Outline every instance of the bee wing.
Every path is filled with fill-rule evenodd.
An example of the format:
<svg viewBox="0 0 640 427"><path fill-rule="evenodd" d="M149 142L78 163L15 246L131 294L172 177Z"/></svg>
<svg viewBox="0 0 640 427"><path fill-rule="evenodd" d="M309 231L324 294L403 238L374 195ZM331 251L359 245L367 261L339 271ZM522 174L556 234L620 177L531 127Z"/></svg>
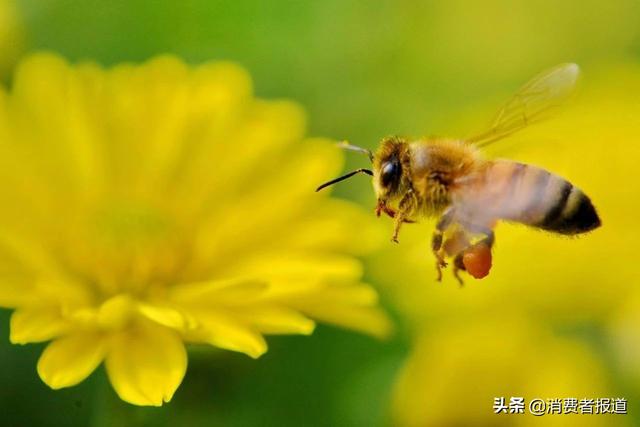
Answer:
<svg viewBox="0 0 640 427"><path fill-rule="evenodd" d="M488 183L485 185L479 186L471 185L465 188L461 188L452 193L452 199L451 203L452 213L452 223L456 223L469 232L479 232L486 229L493 229L497 221L508 215L507 211L511 209L510 205L495 202L499 197L499 192L503 190L494 184Z"/></svg>
<svg viewBox="0 0 640 427"><path fill-rule="evenodd" d="M480 147L501 139L523 129L529 125L540 121L549 116L552 111L558 107L570 96L577 81L580 71L579 66L573 63L567 63L559 65L536 76L519 89L503 107L499 110L490 127L487 131L467 139L467 142L472 143Z"/></svg>

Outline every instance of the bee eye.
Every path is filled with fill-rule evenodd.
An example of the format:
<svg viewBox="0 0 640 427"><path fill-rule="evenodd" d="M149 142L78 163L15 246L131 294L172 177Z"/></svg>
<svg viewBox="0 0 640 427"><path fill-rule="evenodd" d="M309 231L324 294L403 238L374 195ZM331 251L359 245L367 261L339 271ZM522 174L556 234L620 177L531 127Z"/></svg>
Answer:
<svg viewBox="0 0 640 427"><path fill-rule="evenodd" d="M389 161L384 164L381 169L381 182L384 187L389 187L396 186L401 174L401 167L398 161Z"/></svg>

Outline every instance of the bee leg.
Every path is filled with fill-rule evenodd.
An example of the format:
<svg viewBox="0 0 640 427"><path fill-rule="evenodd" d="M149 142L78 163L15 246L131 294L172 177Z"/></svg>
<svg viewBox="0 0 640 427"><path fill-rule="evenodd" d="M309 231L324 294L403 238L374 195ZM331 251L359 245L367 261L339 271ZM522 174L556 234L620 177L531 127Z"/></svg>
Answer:
<svg viewBox="0 0 640 427"><path fill-rule="evenodd" d="M482 227L475 227L475 232L486 235L485 237L475 243L472 247L477 247L483 245L487 246L491 250L495 242L495 233L490 228Z"/></svg>
<svg viewBox="0 0 640 427"><path fill-rule="evenodd" d="M485 228L484 233L487 236L478 242L478 244L484 244L488 246L490 250L495 242L495 235L493 231L494 230L486 229Z"/></svg>
<svg viewBox="0 0 640 427"><path fill-rule="evenodd" d="M476 226L472 227L466 226L474 232L483 234L486 236L475 243L468 246L457 253L454 259L454 263L453 274L458 281L462 286L463 282L459 275L459 271L466 271L472 276L477 279L481 279L489 274L491 267L491 249L495 241L495 236L493 231L489 228ZM474 259L468 269L464 262L464 256L469 253L474 254ZM478 255L481 258L478 260Z"/></svg>
<svg viewBox="0 0 640 427"><path fill-rule="evenodd" d="M383 212L391 218L395 218L396 214L396 212L393 208L389 207L384 204L378 204L375 211L377 216L380 216L382 212ZM415 221L410 219L405 218L403 221L405 223L415 223Z"/></svg>
<svg viewBox="0 0 640 427"><path fill-rule="evenodd" d="M437 270L436 281L441 283L443 275L442 274L442 268L439 262L437 260L436 262L436 272Z"/></svg>
<svg viewBox="0 0 640 427"><path fill-rule="evenodd" d="M398 237L402 223L403 224L406 215L403 210L399 210L394 218L394 229L391 241L395 243L399 243Z"/></svg>
<svg viewBox="0 0 640 427"><path fill-rule="evenodd" d="M399 204L398 210L395 214L394 221L394 231L392 236L391 241L398 244L398 237L401 227L404 222L411 222L407 218L413 210L414 204L414 195L412 191L408 191L402 199Z"/></svg>
<svg viewBox="0 0 640 427"><path fill-rule="evenodd" d="M436 228L433 234L431 244L432 251L436 259L436 263L437 275L436 280L441 282L442 276L442 268L447 267L447 263L444 258L443 249L442 251L443 237L444 233L451 223L453 218L453 209L448 209L441 217L436 225Z"/></svg>
<svg viewBox="0 0 640 427"><path fill-rule="evenodd" d="M464 266L463 259L463 253L465 252L460 252L455 256L453 266L453 274L456 279L461 287L464 285L464 282L460 276L459 271L466 271L466 267Z"/></svg>
<svg viewBox="0 0 640 427"><path fill-rule="evenodd" d="M442 268L447 268L447 263L444 258L442 251L443 232L438 230L433 232L432 242L431 240L432 251L436 259L436 265L437 275L436 279L439 283L442 279Z"/></svg>

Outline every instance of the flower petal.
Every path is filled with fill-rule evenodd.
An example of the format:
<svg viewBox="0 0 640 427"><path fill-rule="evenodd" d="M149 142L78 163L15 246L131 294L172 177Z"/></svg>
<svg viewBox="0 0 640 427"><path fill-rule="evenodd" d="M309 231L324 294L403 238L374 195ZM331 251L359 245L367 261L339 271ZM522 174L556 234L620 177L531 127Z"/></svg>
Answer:
<svg viewBox="0 0 640 427"><path fill-rule="evenodd" d="M345 200L328 198L320 204L298 220L291 223L288 229L288 233L282 235L279 243L284 247L317 251L323 249L331 252L363 254L369 253L380 246L385 241L387 230L381 222L376 220L375 215L370 212L363 211L361 207ZM352 226L357 223L357 227Z"/></svg>
<svg viewBox="0 0 640 427"><path fill-rule="evenodd" d="M196 324L196 320L179 310L165 306L152 304L140 303L138 306L138 311L149 319L161 325L180 331L185 331L195 328Z"/></svg>
<svg viewBox="0 0 640 427"><path fill-rule="evenodd" d="M10 324L10 341L15 344L25 344L31 342L36 342L47 341L60 335L67 330L69 326L67 322L61 317L59 308L54 307L34 307L18 309L12 313Z"/></svg>
<svg viewBox="0 0 640 427"><path fill-rule="evenodd" d="M357 281L362 275L362 266L358 260L348 256L329 254L307 254L280 250L269 253L262 253L254 255L248 253L241 259L220 267L219 270L232 277L241 274L261 278L269 281L270 285L275 281L307 281L312 280L318 283L333 281Z"/></svg>
<svg viewBox="0 0 640 427"><path fill-rule="evenodd" d="M366 307L335 304L318 305L310 304L307 307L301 308L301 311L310 317L319 321L332 324L366 333L382 339L388 338L393 333L393 325L389 318L384 311L376 307Z"/></svg>
<svg viewBox="0 0 640 427"><path fill-rule="evenodd" d="M297 334L308 335L312 334L315 328L315 322L296 311L288 308L275 306L265 307L250 307L244 314L243 318L252 323L260 332L268 334Z"/></svg>
<svg viewBox="0 0 640 427"><path fill-rule="evenodd" d="M55 340L46 347L37 364L37 371L43 382L53 389L58 389L75 385L82 381L93 372L103 359L106 347L104 337L97 333L75 334Z"/></svg>
<svg viewBox="0 0 640 427"><path fill-rule="evenodd" d="M33 287L22 280L13 280L4 278L0 283L0 307L7 308L14 308L28 303L33 300Z"/></svg>
<svg viewBox="0 0 640 427"><path fill-rule="evenodd" d="M382 338L389 336L393 328L392 324L385 312L376 306L377 300L377 295L373 289L363 284L356 285L337 285L329 286L321 292L313 293L295 298L288 303L313 319L361 331Z"/></svg>
<svg viewBox="0 0 640 427"><path fill-rule="evenodd" d="M194 315L200 324L200 329L187 334L186 338L193 341L206 343L229 350L241 352L246 354L253 358L258 358L267 351L267 345L262 335L252 327L221 313L214 313L210 311L199 310L199 312Z"/></svg>
<svg viewBox="0 0 640 427"><path fill-rule="evenodd" d="M260 280L241 278L238 279L218 280L180 284L174 287L171 291L170 296L171 300L180 304L200 304L204 303L209 304L213 302L219 304L230 303L240 301L254 300L262 296L268 287L266 282Z"/></svg>
<svg viewBox="0 0 640 427"><path fill-rule="evenodd" d="M187 364L187 353L179 336L176 332L164 327L149 323L140 325L132 329L114 336L105 363L107 373L113 387L121 399L136 405L143 405L160 406L165 402L170 401L174 393L185 375Z"/></svg>

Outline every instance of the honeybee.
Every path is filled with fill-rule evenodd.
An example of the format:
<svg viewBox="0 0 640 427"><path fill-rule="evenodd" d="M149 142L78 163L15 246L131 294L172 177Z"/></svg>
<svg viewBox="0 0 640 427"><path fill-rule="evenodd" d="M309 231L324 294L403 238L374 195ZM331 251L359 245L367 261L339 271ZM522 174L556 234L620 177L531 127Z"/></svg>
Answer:
<svg viewBox="0 0 640 427"><path fill-rule="evenodd" d="M441 280L447 258L453 258L453 274L462 285L459 271L466 271L477 279L488 275L492 264L491 249L495 241L494 228L499 220L510 221L565 235L576 235L593 230L601 225L600 219L589 197L567 180L540 167L509 160L482 158L479 148L509 136L546 117L571 94L579 74L579 66L570 63L557 66L540 74L521 87L509 101L500 109L488 130L465 140L433 137L412 141L396 136L384 138L375 154L369 150L344 143L343 148L366 153L373 165L372 169L359 169L318 186L317 191L360 173L371 175L377 200L376 209L377 216L383 212L394 219L392 241L397 243L402 224L430 217L439 217L433 234L431 248L436 259L437 281Z"/></svg>

